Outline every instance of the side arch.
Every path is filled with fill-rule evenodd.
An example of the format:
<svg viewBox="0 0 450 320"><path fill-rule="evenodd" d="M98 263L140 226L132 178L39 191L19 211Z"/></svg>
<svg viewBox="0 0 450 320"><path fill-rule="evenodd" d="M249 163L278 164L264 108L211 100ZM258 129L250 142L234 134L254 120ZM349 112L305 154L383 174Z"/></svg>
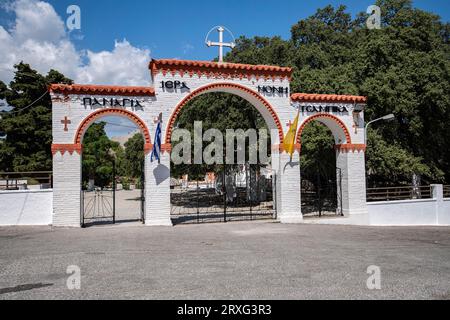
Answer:
<svg viewBox="0 0 450 320"><path fill-rule="evenodd" d="M258 93L242 85L231 83L214 83L202 87L195 90L178 103L171 115L166 129L165 142L168 146L171 142L171 138L176 119L183 107L191 100L203 94L211 92L222 92L234 94L239 96L251 103L262 115L269 127L269 129L276 128L278 131L278 136L281 146L284 138L282 126L277 114L268 101Z"/></svg>
<svg viewBox="0 0 450 320"><path fill-rule="evenodd" d="M143 120L133 113L124 109L112 108L107 109L101 109L96 111L92 113L83 120L80 124L76 132L75 139L75 144L81 147L82 143L83 137L86 131L93 122L102 117L107 116L113 115L125 117L135 123L140 129L144 137L145 143L144 150L147 154L152 148L151 137L148 128Z"/></svg>
<svg viewBox="0 0 450 320"><path fill-rule="evenodd" d="M332 132L335 139L336 145L347 144L351 144L351 136L349 131L346 125L337 117L331 114L324 113L321 113L308 117L302 124L298 130L296 140L299 147L301 150L301 142L302 144L301 137L302 133L307 124L315 120L320 122L327 126Z"/></svg>

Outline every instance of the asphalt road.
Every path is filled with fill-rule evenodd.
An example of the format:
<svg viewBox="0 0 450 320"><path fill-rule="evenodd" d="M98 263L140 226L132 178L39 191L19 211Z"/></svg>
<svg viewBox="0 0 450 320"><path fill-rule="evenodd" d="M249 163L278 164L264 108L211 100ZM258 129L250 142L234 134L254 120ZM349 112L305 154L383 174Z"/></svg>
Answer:
<svg viewBox="0 0 450 320"><path fill-rule="evenodd" d="M0 228L0 299L267 299L450 299L450 227L418 227L388 228L315 225L285 225L269 222L240 223L177 226L173 228L151 228L140 226L107 226L84 229L52 229L48 227ZM365 284L368 278L367 269L372 264L381 268L381 290L369 290ZM69 265L79 266L81 273L81 290L68 290L66 282L69 276L66 272Z"/></svg>

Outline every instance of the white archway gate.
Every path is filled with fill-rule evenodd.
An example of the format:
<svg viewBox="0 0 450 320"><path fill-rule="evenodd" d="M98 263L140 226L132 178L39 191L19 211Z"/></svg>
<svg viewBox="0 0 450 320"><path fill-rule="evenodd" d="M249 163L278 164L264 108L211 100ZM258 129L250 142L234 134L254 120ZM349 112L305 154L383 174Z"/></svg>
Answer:
<svg viewBox="0 0 450 320"><path fill-rule="evenodd" d="M50 87L53 105L53 141L54 209L53 226L80 226L81 199L80 195L82 140L83 133L91 123L105 115L119 115L134 121L141 130L146 140L145 149L145 219L146 225L165 226L172 225L170 218L170 139L177 115L187 102L202 94L210 92L228 92L246 99L261 113L271 131L272 151L272 167L276 172L277 217L282 223L298 223L303 221L300 206L300 179L299 153L301 149L301 132L305 124L312 120L320 121L330 128L336 140L337 162L343 173L342 193L344 214L365 218L367 214L365 193L364 126L363 112L365 97L353 96L290 94L291 69L273 66L176 60L152 60L149 66L153 83L152 87L133 87L86 85L67 85L55 84ZM283 138L297 113L297 107L301 110L297 149L292 159L283 149ZM162 153L160 163L150 161L151 136L156 130L156 119L161 112L163 116Z"/></svg>

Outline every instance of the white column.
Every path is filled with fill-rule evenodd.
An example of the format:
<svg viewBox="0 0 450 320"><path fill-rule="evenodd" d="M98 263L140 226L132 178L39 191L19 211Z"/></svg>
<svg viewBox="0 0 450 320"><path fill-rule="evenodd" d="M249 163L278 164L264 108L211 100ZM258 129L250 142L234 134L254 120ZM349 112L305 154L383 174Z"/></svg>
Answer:
<svg viewBox="0 0 450 320"><path fill-rule="evenodd" d="M301 201L300 178L299 153L295 152L291 161L289 154L284 152L273 157L273 160L278 158L279 166L277 170L277 210L278 218L281 223L303 223L303 216L301 212Z"/></svg>
<svg viewBox="0 0 450 320"><path fill-rule="evenodd" d="M368 219L368 214L366 200L366 187L365 164L365 153L362 151L337 151L336 156L336 166L341 169L342 175L342 205L343 213L346 217L359 218L366 220Z"/></svg>
<svg viewBox="0 0 450 320"><path fill-rule="evenodd" d="M436 224L439 225L450 225L450 215L445 211L444 202L444 198L443 185L441 184L433 184L429 186L432 188L432 196L436 201Z"/></svg>
<svg viewBox="0 0 450 320"><path fill-rule="evenodd" d="M165 152L161 154L161 160L158 165L158 161L150 162L150 153L145 156L145 224L148 226L173 226L170 217L171 208L170 199L170 152Z"/></svg>
<svg viewBox="0 0 450 320"><path fill-rule="evenodd" d="M59 151L53 157L53 226L60 227L81 227L81 156L75 151L72 155L68 152L65 152L63 156Z"/></svg>

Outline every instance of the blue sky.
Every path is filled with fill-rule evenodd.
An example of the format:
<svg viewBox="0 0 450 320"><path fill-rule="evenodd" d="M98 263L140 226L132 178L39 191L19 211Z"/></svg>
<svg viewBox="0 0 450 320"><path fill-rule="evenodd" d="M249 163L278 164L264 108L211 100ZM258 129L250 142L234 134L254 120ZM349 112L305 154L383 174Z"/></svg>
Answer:
<svg viewBox="0 0 450 320"><path fill-rule="evenodd" d="M344 4L353 16L360 12L364 12L376 0L311 0L297 1L233 0L222 1L200 0L190 1L169 0L163 1L141 0L0 0L0 80L9 83L13 76L12 66L23 60L40 72L45 74L52 68L58 70L78 83L133 85L150 85L150 76L147 68L150 58L173 58L199 60L213 60L217 55L217 48L207 48L204 43L207 32L214 26L223 25L230 29L236 37L243 35L247 37L260 36L280 36L285 39L289 39L291 26L329 4L336 6ZM450 0L414 0L414 6L440 15L443 21L450 21ZM68 17L67 7L74 4L81 8L81 31L69 32L64 23ZM109 136L124 135L130 133L129 123L124 120L107 119L124 127L106 126ZM211 40L217 40L217 32L211 34Z"/></svg>
<svg viewBox="0 0 450 320"><path fill-rule="evenodd" d="M78 48L88 48L92 50L111 50L115 39L119 40L125 38L135 46L149 48L152 55L157 58L175 58L209 60L213 59L217 53L215 49L207 49L204 44L204 38L209 29L217 25L225 25L233 32L236 37L243 35L250 37L257 35L264 36L272 36L279 35L285 38L289 38L291 26L300 20L314 14L316 10L329 4L336 6L343 3L353 15L366 10L375 0L345 0L285 1L241 0L213 1L209 0L181 1L176 0L156 1L131 0L127 1L113 0L99 0L95 1L87 0L51 0L50 2L61 16L65 16L65 11L68 5L75 4L79 5L82 11L82 32L84 36L83 40L74 42ZM445 21L449 21L450 13L450 1L438 0L431 1L417 0L413 4L418 7L439 14Z"/></svg>

